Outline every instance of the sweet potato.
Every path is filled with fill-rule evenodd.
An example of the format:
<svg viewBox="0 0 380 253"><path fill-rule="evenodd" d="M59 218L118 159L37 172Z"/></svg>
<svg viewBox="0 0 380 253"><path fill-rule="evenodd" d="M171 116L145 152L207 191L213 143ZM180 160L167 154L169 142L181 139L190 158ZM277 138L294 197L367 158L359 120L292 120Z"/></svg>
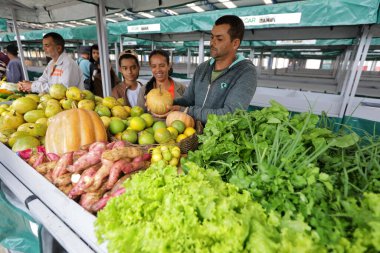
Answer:
<svg viewBox="0 0 380 253"><path fill-rule="evenodd" d="M118 141L116 141L112 148L113 149L118 148L125 147L125 142L120 140Z"/></svg>
<svg viewBox="0 0 380 253"><path fill-rule="evenodd" d="M103 196L103 197L91 206L90 211L94 213L95 213L104 208L111 197L109 196Z"/></svg>
<svg viewBox="0 0 380 253"><path fill-rule="evenodd" d="M57 161L53 161L49 162L43 163L39 165L35 168L37 172L42 173L40 174L45 174L50 170L54 169L57 163Z"/></svg>
<svg viewBox="0 0 380 253"><path fill-rule="evenodd" d="M73 166L72 166L68 168L69 171L74 173L78 173L89 167L94 165L100 162L101 160L101 152L97 151L91 151L82 156L76 161L74 162Z"/></svg>
<svg viewBox="0 0 380 253"><path fill-rule="evenodd" d="M106 186L107 189L111 189L117 181L124 167L129 165L130 163L130 159L123 159L116 161L111 167L108 179Z"/></svg>
<svg viewBox="0 0 380 253"><path fill-rule="evenodd" d="M69 193L68 195L71 199L75 198L83 193L85 189L89 187L93 184L93 180L96 173L99 168L100 165L95 165L85 170L82 174L78 182L72 189Z"/></svg>
<svg viewBox="0 0 380 253"><path fill-rule="evenodd" d="M121 147L117 148L114 148L111 150L104 151L102 155L102 159L105 159L111 161L115 161L126 158L132 158L132 159L139 156L143 154L142 150L140 148L134 147Z"/></svg>
<svg viewBox="0 0 380 253"><path fill-rule="evenodd" d="M49 161L58 161L60 158L60 156L54 153L47 153L46 155Z"/></svg>
<svg viewBox="0 0 380 253"><path fill-rule="evenodd" d="M93 178L93 184L85 191L89 192L96 191L102 184L105 178L109 175L110 171L111 168L114 163L111 161L106 160L102 160L102 165L98 171L96 173Z"/></svg>
<svg viewBox="0 0 380 253"><path fill-rule="evenodd" d="M61 158L58 161L56 166L52 172L52 177L54 181L57 177L58 177L66 173L67 171L67 167L72 164L73 164L73 152L68 152L64 154L63 154Z"/></svg>
<svg viewBox="0 0 380 253"><path fill-rule="evenodd" d="M33 162L32 167L35 168L40 165L44 163L46 160L45 154L41 152L38 152L37 155L36 160Z"/></svg>
<svg viewBox="0 0 380 253"><path fill-rule="evenodd" d="M65 195L69 195L68 194L71 190L73 187L73 185L72 184L68 184L68 185L58 187Z"/></svg>
<svg viewBox="0 0 380 253"><path fill-rule="evenodd" d="M48 171L44 176L49 182L53 182L52 173L53 170L52 169Z"/></svg>
<svg viewBox="0 0 380 253"><path fill-rule="evenodd" d="M58 187L63 186L67 186L65 185L71 184L71 177L72 173L68 173L64 174L58 177L54 180L54 184Z"/></svg>

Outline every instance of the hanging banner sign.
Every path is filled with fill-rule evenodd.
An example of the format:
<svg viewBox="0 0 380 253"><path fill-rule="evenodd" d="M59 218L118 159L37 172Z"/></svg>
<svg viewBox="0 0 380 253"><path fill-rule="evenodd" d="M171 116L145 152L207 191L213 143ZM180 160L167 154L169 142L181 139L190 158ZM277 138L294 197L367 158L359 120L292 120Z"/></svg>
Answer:
<svg viewBox="0 0 380 253"><path fill-rule="evenodd" d="M20 35L20 40L25 40L25 36L24 35ZM17 36L14 36L14 41L17 41Z"/></svg>
<svg viewBox="0 0 380 253"><path fill-rule="evenodd" d="M137 45L137 41L127 41L122 44L126 45Z"/></svg>
<svg viewBox="0 0 380 253"><path fill-rule="evenodd" d="M276 45L314 45L316 44L316 40L279 40L281 41L276 41Z"/></svg>
<svg viewBox="0 0 380 253"><path fill-rule="evenodd" d="M156 32L161 31L161 28L159 22L158 24L154 24L140 25L128 26L127 29L128 33L132 33L149 32Z"/></svg>
<svg viewBox="0 0 380 253"><path fill-rule="evenodd" d="M301 19L302 13L286 13L284 14L271 14L252 16L244 16L240 18L243 20L245 26L256 26L274 24L296 24L300 23Z"/></svg>

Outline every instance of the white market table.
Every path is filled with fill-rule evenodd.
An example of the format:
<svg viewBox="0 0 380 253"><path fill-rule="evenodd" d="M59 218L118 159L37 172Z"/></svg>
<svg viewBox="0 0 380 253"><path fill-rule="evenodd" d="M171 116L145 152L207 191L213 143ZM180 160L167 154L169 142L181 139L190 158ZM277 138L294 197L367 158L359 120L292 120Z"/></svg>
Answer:
<svg viewBox="0 0 380 253"><path fill-rule="evenodd" d="M70 199L63 193L19 157L11 150L0 142L0 179L14 194L24 204L26 199L31 199L27 206L32 217L48 230L59 243L69 252L79 252L83 253L92 252L107 252L105 244L99 245L96 239L94 229L94 222L96 217L89 213L74 201Z"/></svg>

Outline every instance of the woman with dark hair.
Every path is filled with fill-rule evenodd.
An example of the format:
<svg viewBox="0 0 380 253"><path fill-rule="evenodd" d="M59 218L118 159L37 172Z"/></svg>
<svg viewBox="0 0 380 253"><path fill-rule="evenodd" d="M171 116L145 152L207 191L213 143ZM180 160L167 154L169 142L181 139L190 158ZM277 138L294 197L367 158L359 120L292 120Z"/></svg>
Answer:
<svg viewBox="0 0 380 253"><path fill-rule="evenodd" d="M139 65L138 56L135 51L131 50L124 50L120 55L118 61L120 71L123 75L124 81L115 86L112 90L112 96L116 98L124 98L125 104L131 107L135 106L137 104L137 100L142 84L137 81L139 74L140 67Z"/></svg>
<svg viewBox="0 0 380 253"><path fill-rule="evenodd" d="M94 95L98 96L103 97L103 93L102 80L100 66L99 49L97 44L95 44L91 46L90 62L91 62L90 68L91 80L90 85L90 89L93 93ZM112 67L110 68L111 82L111 86L112 88L116 86L119 82L120 81Z"/></svg>
<svg viewBox="0 0 380 253"><path fill-rule="evenodd" d="M149 63L153 76L146 85L141 88L137 102L137 105L142 107L146 109L145 104L145 98L149 91L155 88L159 88L164 89L170 92L173 98L173 99L181 97L184 94L186 87L182 84L173 80L170 76L172 72L172 68L169 59L169 54L166 50L156 49L151 52L149 56Z"/></svg>

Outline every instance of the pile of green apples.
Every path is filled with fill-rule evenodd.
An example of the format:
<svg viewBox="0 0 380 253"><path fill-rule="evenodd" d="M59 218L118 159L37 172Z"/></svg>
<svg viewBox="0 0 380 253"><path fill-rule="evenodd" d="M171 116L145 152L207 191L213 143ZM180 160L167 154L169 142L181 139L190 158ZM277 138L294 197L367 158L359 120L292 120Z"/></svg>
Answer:
<svg viewBox="0 0 380 253"><path fill-rule="evenodd" d="M102 98L94 95L93 93L87 90L81 90L77 87L73 86L68 88L61 84L55 84L50 87L48 94L28 94L23 97L17 99L10 104L0 104L0 141L10 147L15 151L18 151L36 147L44 144L45 136L47 128L51 119L60 112L74 108L78 108L96 111L101 117L106 115L126 119L129 115L130 108L123 106L124 102L123 99L116 100L115 98L111 97ZM103 117L103 123L107 120Z"/></svg>

